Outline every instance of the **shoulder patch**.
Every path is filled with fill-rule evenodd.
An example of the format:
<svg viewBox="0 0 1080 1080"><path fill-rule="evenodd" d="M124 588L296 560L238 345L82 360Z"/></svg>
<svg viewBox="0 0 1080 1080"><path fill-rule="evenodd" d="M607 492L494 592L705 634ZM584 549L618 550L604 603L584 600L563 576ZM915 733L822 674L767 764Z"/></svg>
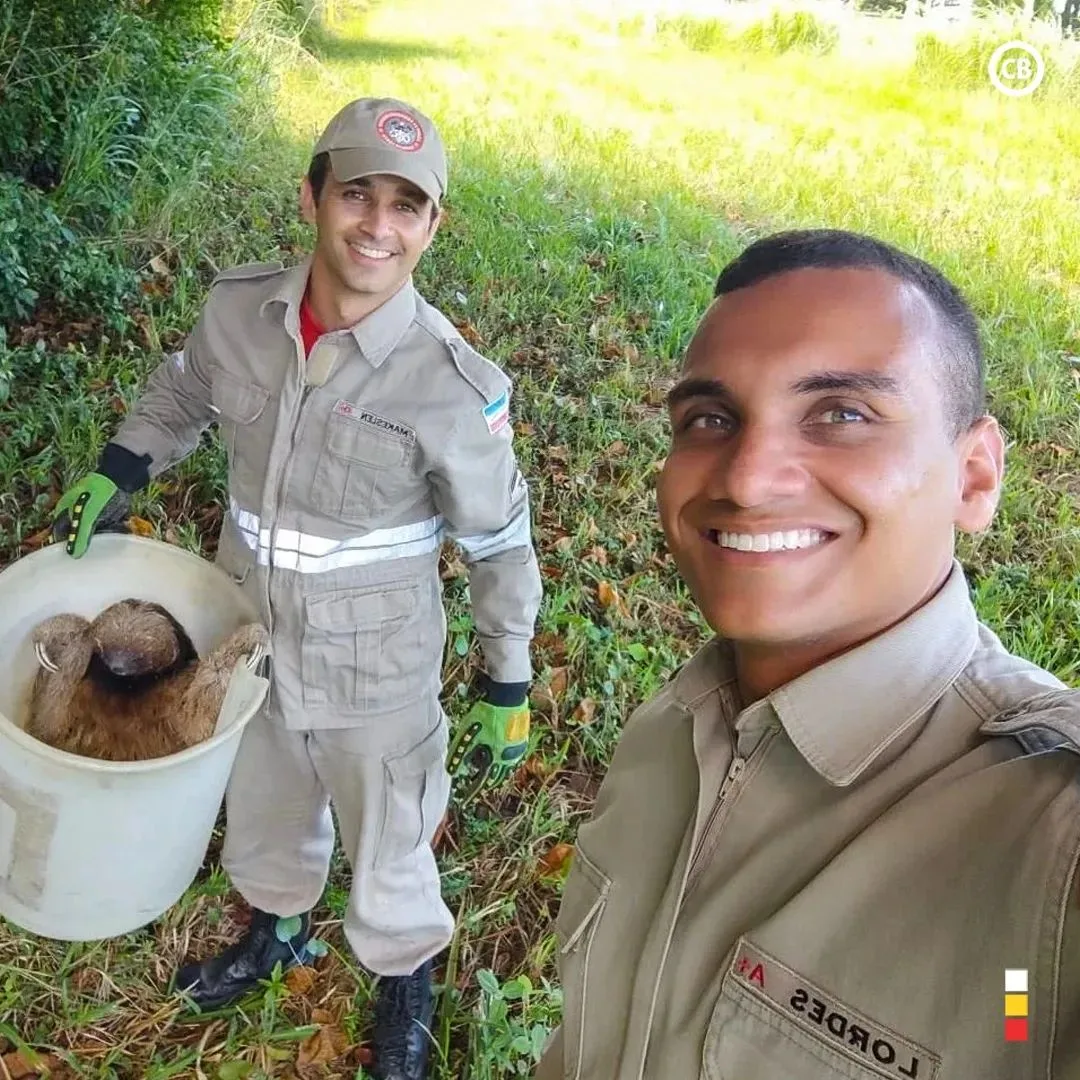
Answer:
<svg viewBox="0 0 1080 1080"><path fill-rule="evenodd" d="M483 414L489 431L494 434L503 428L509 420L509 391L505 389L501 395L483 408Z"/></svg>
<svg viewBox="0 0 1080 1080"><path fill-rule="evenodd" d="M264 262L245 264L224 270L218 273L211 284L215 285L223 281L257 279L266 277L282 272L285 268L282 262Z"/></svg>
<svg viewBox="0 0 1080 1080"><path fill-rule="evenodd" d="M1080 754L1080 689L1065 688L1038 693L1004 710L980 726L980 733L992 736L1010 736L1018 740L1028 754L1063 748Z"/></svg>

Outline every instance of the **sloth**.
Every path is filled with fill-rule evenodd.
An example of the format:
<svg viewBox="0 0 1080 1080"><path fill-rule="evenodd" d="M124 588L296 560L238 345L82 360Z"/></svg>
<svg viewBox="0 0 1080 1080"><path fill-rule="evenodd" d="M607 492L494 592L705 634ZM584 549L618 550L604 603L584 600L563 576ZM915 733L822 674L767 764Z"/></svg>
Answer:
<svg viewBox="0 0 1080 1080"><path fill-rule="evenodd" d="M39 665L31 690L25 732L54 748L85 757L115 761L147 760L172 754L203 741L212 735L235 664L243 658L253 671L267 651L268 634L258 622L241 626L201 660L183 626L160 604L126 598L106 608L92 621L73 614L60 614L42 621L31 634Z"/></svg>

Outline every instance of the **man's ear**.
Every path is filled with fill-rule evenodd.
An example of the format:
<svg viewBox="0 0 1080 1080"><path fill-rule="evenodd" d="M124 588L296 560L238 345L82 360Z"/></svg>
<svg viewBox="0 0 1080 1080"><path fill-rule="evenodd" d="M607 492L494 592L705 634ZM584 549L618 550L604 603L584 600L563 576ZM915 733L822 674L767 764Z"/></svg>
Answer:
<svg viewBox="0 0 1080 1080"><path fill-rule="evenodd" d="M301 183L299 193L299 204L302 217L308 224L315 225L317 208L313 189L308 178L304 177Z"/></svg>
<svg viewBox="0 0 1080 1080"><path fill-rule="evenodd" d="M992 522L999 502L1004 471L1005 443L1004 437L997 420L988 415L978 420L957 442L958 464L958 501L955 522L957 528L968 533L978 533L988 528Z"/></svg>

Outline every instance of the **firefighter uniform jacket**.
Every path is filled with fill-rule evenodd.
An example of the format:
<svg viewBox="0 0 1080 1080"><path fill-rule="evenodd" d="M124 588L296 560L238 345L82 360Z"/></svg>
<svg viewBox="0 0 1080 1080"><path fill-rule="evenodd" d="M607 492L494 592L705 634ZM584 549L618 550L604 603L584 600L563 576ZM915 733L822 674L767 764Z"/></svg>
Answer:
<svg viewBox="0 0 1080 1080"><path fill-rule="evenodd" d="M740 701L731 646L714 639L628 721L588 822L582 825L557 921L564 1016L535 1075L536 1080L1072 1080L1080 1079L1080 693L1008 650L976 616L961 566L957 562L941 592L901 623L750 704Z"/></svg>
<svg viewBox="0 0 1080 1080"><path fill-rule="evenodd" d="M271 632L274 672L268 705L288 729L361 727L439 692L446 630L437 560L444 539L455 541L465 555L474 620L488 675L498 682L525 682L531 678L529 649L543 589L532 541L528 490L516 463L508 414L511 382L499 368L471 348L443 315L420 297L411 281L355 327L324 335L304 360L298 317L311 260L289 268L276 263L242 266L218 275L200 318L181 351L161 362L113 440L136 454L149 454L152 478L193 452L204 429L216 420L229 460L229 506L219 541L217 563L247 591Z"/></svg>

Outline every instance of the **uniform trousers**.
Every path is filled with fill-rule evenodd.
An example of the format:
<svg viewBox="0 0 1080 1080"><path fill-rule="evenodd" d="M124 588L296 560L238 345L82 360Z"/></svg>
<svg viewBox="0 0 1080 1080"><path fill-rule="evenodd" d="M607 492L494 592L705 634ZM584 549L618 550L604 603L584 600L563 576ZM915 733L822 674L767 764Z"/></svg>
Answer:
<svg viewBox="0 0 1080 1080"><path fill-rule="evenodd" d="M349 945L364 968L383 976L407 975L447 946L453 935L454 919L443 900L432 841L447 808L451 783L446 767L448 720L436 696L400 714L377 718L361 727L290 730L265 707L246 726L226 792L226 831L221 862L236 889L253 906L285 918L314 908L327 883L335 836L332 807L353 876L343 929Z"/></svg>

